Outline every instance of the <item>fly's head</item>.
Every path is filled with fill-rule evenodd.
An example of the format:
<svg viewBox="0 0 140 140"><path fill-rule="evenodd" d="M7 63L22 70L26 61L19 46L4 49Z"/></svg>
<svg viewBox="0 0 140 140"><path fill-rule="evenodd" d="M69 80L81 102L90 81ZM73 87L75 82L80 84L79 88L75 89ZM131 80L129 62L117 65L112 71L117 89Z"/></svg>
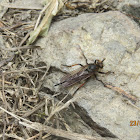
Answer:
<svg viewBox="0 0 140 140"><path fill-rule="evenodd" d="M98 69L101 68L102 70L103 66L103 62L105 59L105 58L101 61L97 59L95 60L94 64L94 66L95 64Z"/></svg>
<svg viewBox="0 0 140 140"><path fill-rule="evenodd" d="M94 63L90 64L88 64L88 66L87 70L90 72L94 72L99 71L97 70L101 68L102 70L103 67L103 61L106 59L104 59L101 61L97 59L96 59Z"/></svg>

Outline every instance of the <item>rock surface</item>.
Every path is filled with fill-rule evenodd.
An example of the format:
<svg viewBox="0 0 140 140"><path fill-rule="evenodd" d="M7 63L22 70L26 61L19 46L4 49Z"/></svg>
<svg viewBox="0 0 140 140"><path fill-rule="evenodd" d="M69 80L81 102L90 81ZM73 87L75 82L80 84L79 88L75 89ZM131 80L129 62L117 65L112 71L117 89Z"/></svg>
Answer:
<svg viewBox="0 0 140 140"><path fill-rule="evenodd" d="M124 12L131 18L134 20L140 25L140 0L121 0L123 1L119 1L117 5L115 6L119 11Z"/></svg>
<svg viewBox="0 0 140 140"><path fill-rule="evenodd" d="M96 59L100 59L107 58L104 62L104 67L102 71L111 71L115 73L104 75L99 74L97 79L102 79L103 82L119 87L129 93L134 95L140 99L140 47L139 43L140 39L140 29L135 22L131 21L132 20L119 12L106 12L108 13L95 14L91 13L89 14L84 14L74 18L70 18L53 24L51 28L47 37L39 40L37 44L41 46L43 49L38 51L42 61L49 63L51 66L56 68L60 70L52 73L47 76L44 82L44 87L47 87L53 91L62 92L65 94L69 92L69 93L73 93L77 88L77 84L69 88L64 90L59 87L61 86L54 87L55 84L60 82L61 77L65 74L60 71L65 71L69 72L79 67L77 66L70 68L63 67L62 64L70 65L78 63L85 64L85 61L81 54L79 50L79 46L80 46L88 60L89 63L91 63ZM124 100L125 98L113 91L104 87L100 82L92 78L91 78L88 83L75 94L74 98L77 98L77 103L87 111L92 120L101 126L107 129L115 135L120 139L127 140L140 140L140 126L130 126L130 121L140 121L140 111L132 106L128 105ZM135 105L140 106L139 101Z"/></svg>

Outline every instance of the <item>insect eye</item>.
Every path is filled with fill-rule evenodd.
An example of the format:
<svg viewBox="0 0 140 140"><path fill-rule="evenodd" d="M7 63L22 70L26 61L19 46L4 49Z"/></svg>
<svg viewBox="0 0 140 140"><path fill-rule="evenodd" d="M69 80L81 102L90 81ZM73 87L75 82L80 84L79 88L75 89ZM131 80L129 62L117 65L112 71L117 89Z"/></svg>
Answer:
<svg viewBox="0 0 140 140"><path fill-rule="evenodd" d="M99 60L95 60L95 64L98 64L99 62Z"/></svg>
<svg viewBox="0 0 140 140"><path fill-rule="evenodd" d="M96 59L94 63L97 64L97 60Z"/></svg>

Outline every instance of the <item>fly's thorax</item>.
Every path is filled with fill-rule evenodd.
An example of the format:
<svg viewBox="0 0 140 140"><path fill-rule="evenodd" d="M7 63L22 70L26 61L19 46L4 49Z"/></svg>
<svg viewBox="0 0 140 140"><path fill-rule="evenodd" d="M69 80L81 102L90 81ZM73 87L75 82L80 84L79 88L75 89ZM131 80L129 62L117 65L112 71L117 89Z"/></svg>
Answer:
<svg viewBox="0 0 140 140"><path fill-rule="evenodd" d="M98 71L99 67L93 63L94 64L89 64L87 69L89 72L93 72Z"/></svg>

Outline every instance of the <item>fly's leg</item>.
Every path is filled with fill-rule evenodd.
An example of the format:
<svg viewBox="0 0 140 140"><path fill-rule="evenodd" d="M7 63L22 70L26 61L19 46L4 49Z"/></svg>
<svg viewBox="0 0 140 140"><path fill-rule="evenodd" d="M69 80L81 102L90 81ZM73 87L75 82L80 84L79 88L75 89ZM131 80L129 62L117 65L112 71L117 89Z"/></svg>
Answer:
<svg viewBox="0 0 140 140"><path fill-rule="evenodd" d="M87 65L88 65L88 61L81 48L80 48L83 56L85 60Z"/></svg>
<svg viewBox="0 0 140 140"><path fill-rule="evenodd" d="M106 74L115 73L110 71L106 72L102 72L98 71L98 73L102 74Z"/></svg>
<svg viewBox="0 0 140 140"><path fill-rule="evenodd" d="M86 84L89 78L87 79L86 80L86 81L77 88L75 92L74 92L72 96L74 96L78 90Z"/></svg>
<svg viewBox="0 0 140 140"><path fill-rule="evenodd" d="M81 51L83 56L85 60L87 65L88 65L88 61L84 54L82 50Z"/></svg>
<svg viewBox="0 0 140 140"><path fill-rule="evenodd" d="M88 61L83 52L83 51L79 45L78 45L82 55L83 56L85 60L87 65L88 65Z"/></svg>
<svg viewBox="0 0 140 140"><path fill-rule="evenodd" d="M73 65L69 65L71 66L66 65L62 65L62 66L71 67L79 65L79 66L84 67L82 64L75 64Z"/></svg>
<svg viewBox="0 0 140 140"><path fill-rule="evenodd" d="M103 74L107 74L109 72L102 72L98 71L98 73Z"/></svg>
<svg viewBox="0 0 140 140"><path fill-rule="evenodd" d="M66 82L66 81L53 85L56 86L61 85L62 84Z"/></svg>
<svg viewBox="0 0 140 140"><path fill-rule="evenodd" d="M104 82L103 81L98 79L96 75L94 75L96 80L101 82L104 86L106 86Z"/></svg>
<svg viewBox="0 0 140 140"><path fill-rule="evenodd" d="M72 96L74 96L79 89L84 86L86 82L85 82L79 86L73 94Z"/></svg>

